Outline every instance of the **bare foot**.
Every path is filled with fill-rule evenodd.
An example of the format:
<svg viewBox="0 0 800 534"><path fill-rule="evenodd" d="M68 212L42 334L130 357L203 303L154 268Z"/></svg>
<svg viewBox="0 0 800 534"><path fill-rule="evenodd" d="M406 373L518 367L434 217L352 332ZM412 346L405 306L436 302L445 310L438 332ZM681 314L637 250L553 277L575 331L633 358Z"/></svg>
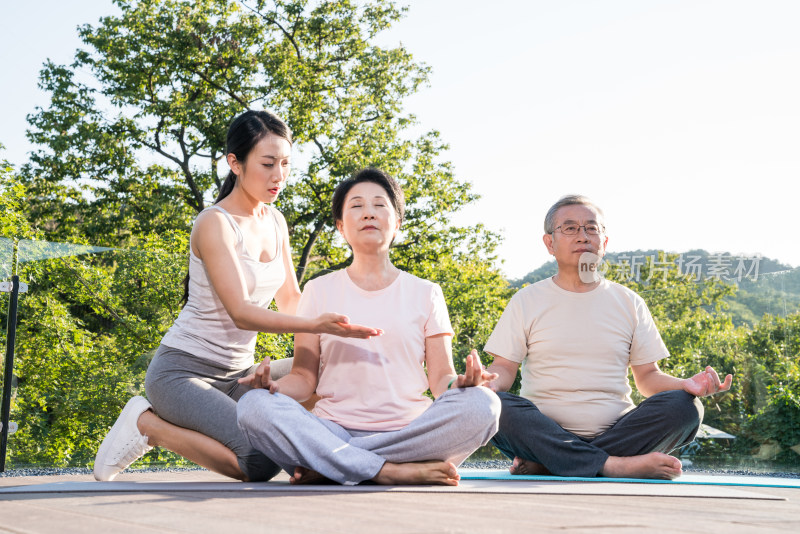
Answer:
<svg viewBox="0 0 800 534"><path fill-rule="evenodd" d="M625 457L610 456L602 468L601 475L606 477L623 478L675 479L682 474L682 464L677 458L660 452L654 452L644 455Z"/></svg>
<svg viewBox="0 0 800 534"><path fill-rule="evenodd" d="M513 475L550 475L551 473L548 469L541 464L530 460L526 460L518 457L515 457L509 471Z"/></svg>
<svg viewBox="0 0 800 534"><path fill-rule="evenodd" d="M318 485L325 484L336 484L333 481L313 470L297 466L299 467L295 467L294 473L290 478L290 484L297 485L303 485L314 484Z"/></svg>
<svg viewBox="0 0 800 534"><path fill-rule="evenodd" d="M431 461L427 462L404 463L400 464L386 462L378 473L372 480L378 484L391 485L416 485L427 484L457 486L460 478L455 466L451 462Z"/></svg>

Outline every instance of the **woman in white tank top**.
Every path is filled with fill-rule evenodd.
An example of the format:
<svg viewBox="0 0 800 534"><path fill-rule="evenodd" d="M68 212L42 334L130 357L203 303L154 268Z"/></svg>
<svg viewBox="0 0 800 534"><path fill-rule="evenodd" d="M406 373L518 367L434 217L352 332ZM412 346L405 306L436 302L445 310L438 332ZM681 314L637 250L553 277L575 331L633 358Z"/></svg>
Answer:
<svg viewBox="0 0 800 534"><path fill-rule="evenodd" d="M198 215L190 239L190 264L184 297L186 304L163 340L147 371L146 387L149 400L137 396L129 401L103 442L95 459L94 474L98 480L109 480L157 444L213 471L242 480L265 480L277 473L277 467L251 449L236 425L236 401L249 387L238 380L254 373L260 382L270 370L269 361L254 365L254 354L257 332L334 334L338 336L364 338L381 334L378 330L349 323L348 317L330 312L311 319L295 317L300 292L292 264L287 225L282 215L269 204L275 201L286 183L290 168L291 132L279 117L267 112L247 111L234 120L227 135L227 160L231 170L221 188L215 204ZM267 309L273 298L280 312Z"/></svg>

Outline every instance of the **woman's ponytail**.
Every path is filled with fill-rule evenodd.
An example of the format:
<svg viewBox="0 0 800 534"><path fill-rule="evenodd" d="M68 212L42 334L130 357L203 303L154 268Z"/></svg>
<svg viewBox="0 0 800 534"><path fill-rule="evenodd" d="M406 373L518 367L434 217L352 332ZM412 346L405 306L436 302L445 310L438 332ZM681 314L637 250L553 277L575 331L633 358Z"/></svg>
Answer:
<svg viewBox="0 0 800 534"><path fill-rule="evenodd" d="M235 185L236 180L236 176L233 171L229 171L229 172L220 188L218 195L213 203L215 204L219 202L226 197L231 193Z"/></svg>

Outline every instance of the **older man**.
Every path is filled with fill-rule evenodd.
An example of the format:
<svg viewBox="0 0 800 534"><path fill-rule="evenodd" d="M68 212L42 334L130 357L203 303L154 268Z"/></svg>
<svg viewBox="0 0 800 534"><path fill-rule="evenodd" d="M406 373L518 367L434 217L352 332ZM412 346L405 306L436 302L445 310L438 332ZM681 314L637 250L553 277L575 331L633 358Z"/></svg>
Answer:
<svg viewBox="0 0 800 534"><path fill-rule="evenodd" d="M702 420L703 408L697 397L729 390L733 376L727 375L723 384L712 367L686 380L661 373L657 362L669 355L644 301L637 294L621 285L588 274L605 253L606 241L603 212L584 196L565 196L552 206L545 217L544 244L557 261L558 274L520 290L511 300L483 350L495 356L487 371L499 374L492 384L502 400L500 427L492 442L513 461L512 474L548 474L590 477L596 476L670 479L681 475L681 462L667 453L692 441ZM630 365L638 392L648 398L637 407L631 402L627 371ZM522 363L521 396L507 394Z"/></svg>

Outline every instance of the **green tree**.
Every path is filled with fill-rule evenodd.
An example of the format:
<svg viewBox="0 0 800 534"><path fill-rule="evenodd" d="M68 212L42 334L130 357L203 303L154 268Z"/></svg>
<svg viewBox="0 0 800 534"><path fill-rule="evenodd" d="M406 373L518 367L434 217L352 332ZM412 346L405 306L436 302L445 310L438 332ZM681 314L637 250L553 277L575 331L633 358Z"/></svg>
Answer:
<svg viewBox="0 0 800 534"><path fill-rule="evenodd" d="M742 426L742 439L737 442L737 447L743 454L751 454L761 459L773 460L796 466L800 464L800 312L781 317L765 315L745 338L744 347L750 357L749 363L751 371L749 379L741 390L747 406L747 416Z"/></svg>
<svg viewBox="0 0 800 534"><path fill-rule="evenodd" d="M244 3L221 0L115 0L122 13L79 28L86 48L78 51L71 66L47 63L41 74L41 87L52 94L50 106L31 115L30 140L44 148L35 152L25 170L26 183L36 199L31 218L53 238L69 239L82 234L96 241L119 245L132 230L160 232L168 228L187 229L192 214L202 210L220 186L218 163L224 156L224 136L232 117L250 107L267 107L282 115L294 131L297 151L308 163L294 171L294 181L278 204L287 216L297 257L298 279L303 280L306 271L342 267L347 255L333 233L329 199L336 183L356 169L369 165L387 169L405 184L409 207L403 242L397 248L414 259L423 241L437 240L439 254L453 246L448 216L475 199L468 184L458 182L439 154L446 148L435 131L410 140L403 135L415 118L402 113L402 101L427 81L428 69L401 47L385 49L371 43L374 36L400 18L404 10L385 0L360 3L344 0L311 3L304 0ZM89 81L75 74L79 71L93 75Z"/></svg>
<svg viewBox="0 0 800 534"><path fill-rule="evenodd" d="M402 234L392 253L397 264L423 276L427 265L447 260L452 269L436 271L436 280L446 284L453 277L463 286L466 273L476 272L475 284L484 282L481 272L494 272L492 282L505 287L490 258L498 238L481 227L455 228L449 222L450 215L476 199L468 184L460 182L440 155L447 148L434 130L412 140L404 134L416 119L402 112L402 100L427 82L428 68L415 62L404 48L382 48L371 43L375 35L399 19L405 11L389 1L353 2L349 0L310 2L303 0L243 3L220 0L116 0L121 14L103 18L98 26L84 25L79 31L86 48L78 51L71 66L46 64L41 76L41 87L52 94L50 106L31 115L30 139L41 146L25 169L26 184L36 198L30 218L53 239L88 239L97 244L124 245L143 234L188 229L193 214L204 208L221 184L217 165L224 156L224 136L232 117L250 107L268 107L281 113L295 133L295 151L306 165L295 169L293 181L277 205L287 217L295 253L298 280L347 265L350 254L333 229L329 200L336 183L360 167L377 166L389 171L404 184L408 207ZM457 256L480 267L458 273ZM468 314L470 310L460 304L456 309Z"/></svg>
<svg viewBox="0 0 800 534"><path fill-rule="evenodd" d="M52 96L49 105L30 114L29 139L38 146L20 175L31 201L26 217L43 239L127 248L93 257L52 259L25 266L33 289L26 299L19 355L20 392L15 409L24 426L15 442L15 461L79 465L89 464L100 438L129 396L141 392L146 359L175 315L192 218L213 199L219 186L226 131L233 117L248 108L269 108L280 114L294 131L296 165L289 187L276 206L287 216L300 281L349 264L350 252L333 230L329 200L337 182L364 166L382 167L402 181L407 197L407 218L391 255L397 266L440 283L447 297L457 337L457 362L472 346L481 346L508 298L507 285L494 265L497 236L480 227L454 227L449 216L476 199L469 184L458 181L449 163L441 156L447 147L434 130L413 138L409 132L416 118L403 112L402 101L427 81L428 69L402 48L376 47L373 37L399 19L405 10L386 0L309 2L304 0L233 2L222 0L115 0L119 13L78 29L84 45L70 65L44 64L39 85ZM261 335L257 349L270 356L284 356L291 348L291 338Z"/></svg>
<svg viewBox="0 0 800 534"><path fill-rule="evenodd" d="M144 370L165 328L172 320L174 307L163 306L163 298L178 299L179 280L184 270L183 256L151 249L143 242L141 251L110 251L97 255L72 257L68 256L21 263L20 276L29 283L29 291L20 300L15 372L18 386L13 415L20 427L12 442L12 460L15 464L86 465L91 463L98 444L126 399L143 391ZM155 246L160 248L168 237L160 236Z"/></svg>
<svg viewBox="0 0 800 534"><path fill-rule="evenodd" d="M402 235L393 248L393 260L416 274L424 274L426 265L447 258L454 269L437 271L437 280L445 284L454 276L463 285L464 273L456 273L454 258L463 256L482 265L474 272L495 271L490 257L498 238L481 227L455 228L449 221L451 215L476 199L468 184L457 180L449 163L440 156L447 147L434 130L412 139L406 134L416 119L402 111L402 100L427 82L428 68L416 62L404 48L382 48L372 43L374 36L399 19L405 11L388 0L309 2L305 0L241 3L222 0L115 0L121 14L103 18L97 26L84 25L78 30L85 45L70 66L47 63L41 73L41 87L52 94L50 106L31 115L30 139L41 146L24 170L26 184L36 199L30 219L53 240L88 239L94 243L118 246L130 243L139 235L173 230L188 231L192 215L204 208L220 186L219 160L224 157L224 137L232 117L250 107L267 107L280 113L294 130L296 159L305 163L295 168L292 181L278 203L289 224L299 281L348 264L350 254L334 230L329 201L336 183L365 165L380 167L395 175L404 186L408 205Z"/></svg>
<svg viewBox="0 0 800 534"><path fill-rule="evenodd" d="M24 214L23 207L26 197L26 192L24 187L20 182L12 164L5 160L0 160L0 236L9 239L15 237L29 238L34 236L33 229ZM10 259L3 258L3 262L6 272L2 275L11 274ZM4 148L0 143L0 151Z"/></svg>

